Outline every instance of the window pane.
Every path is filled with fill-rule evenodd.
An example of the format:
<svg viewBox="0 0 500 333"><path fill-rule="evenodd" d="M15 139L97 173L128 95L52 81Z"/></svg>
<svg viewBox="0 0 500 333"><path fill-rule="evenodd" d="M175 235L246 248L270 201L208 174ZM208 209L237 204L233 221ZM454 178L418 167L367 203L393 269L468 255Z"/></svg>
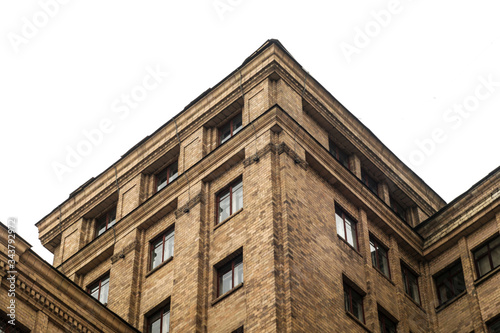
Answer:
<svg viewBox="0 0 500 333"><path fill-rule="evenodd" d="M485 274L491 270L491 268L489 258L488 256L485 256L478 260L477 259L477 264L479 272L480 277L481 276Z"/></svg>
<svg viewBox="0 0 500 333"><path fill-rule="evenodd" d="M347 237L346 239L348 243L356 249L357 249L356 231L356 227L355 223L351 221L346 218L345 223L347 235L345 236Z"/></svg>
<svg viewBox="0 0 500 333"><path fill-rule="evenodd" d="M100 224L99 223L97 230L98 228L98 236L105 232L106 230L106 224L105 222Z"/></svg>
<svg viewBox="0 0 500 333"><path fill-rule="evenodd" d="M219 198L219 222L223 221L230 216L230 200L229 193L227 193Z"/></svg>
<svg viewBox="0 0 500 333"><path fill-rule="evenodd" d="M152 260L151 269L153 269L159 265L162 261L162 255L163 247L162 249L163 242L162 238L161 240L157 242L154 246L152 254Z"/></svg>
<svg viewBox="0 0 500 333"><path fill-rule="evenodd" d="M231 270L226 273L222 275L221 282L222 286L220 290L221 290L221 295L232 289L232 272Z"/></svg>
<svg viewBox="0 0 500 333"><path fill-rule="evenodd" d="M108 302L109 283L109 279L108 278L106 282L102 282L101 285L100 299L99 299L102 304L104 304Z"/></svg>
<svg viewBox="0 0 500 333"><path fill-rule="evenodd" d="M91 296L95 298L96 299L98 299L99 295L99 286L95 286L97 287L92 288L90 292Z"/></svg>
<svg viewBox="0 0 500 333"><path fill-rule="evenodd" d="M172 233L166 236L165 240L164 259L165 260L173 256L174 252L174 232L172 232Z"/></svg>
<svg viewBox="0 0 500 333"><path fill-rule="evenodd" d="M241 262L237 264L236 263L234 270L235 270L234 275L234 284L235 286L243 282L243 263Z"/></svg>
<svg viewBox="0 0 500 333"><path fill-rule="evenodd" d="M157 192L163 188L167 185L167 171L165 168L165 170L156 175Z"/></svg>
<svg viewBox="0 0 500 333"><path fill-rule="evenodd" d="M374 243L370 240L370 250L371 254L372 264L374 267L377 267L377 263L376 248Z"/></svg>
<svg viewBox="0 0 500 333"><path fill-rule="evenodd" d="M492 260L494 268L500 266L500 246L498 246L492 250L491 253Z"/></svg>
<svg viewBox="0 0 500 333"><path fill-rule="evenodd" d="M466 289L464 279L463 272L461 272L456 275L456 276L453 277L453 290L455 294L453 295L455 296L457 295Z"/></svg>
<svg viewBox="0 0 500 333"><path fill-rule="evenodd" d="M234 213L240 209L243 208L243 193L242 182L240 182L234 186L233 189L233 207L232 212Z"/></svg>
<svg viewBox="0 0 500 333"><path fill-rule="evenodd" d="M165 310L163 317L162 330L163 332L161 333L167 333L171 330L169 329L170 323L170 312L169 310Z"/></svg>
<svg viewBox="0 0 500 333"><path fill-rule="evenodd" d="M443 285L442 285L438 287L438 292L441 303L443 303L447 301L448 299L452 297L451 293L447 287Z"/></svg>
<svg viewBox="0 0 500 333"><path fill-rule="evenodd" d="M489 329L491 333L500 333L500 320L496 320L495 322L489 325Z"/></svg>
<svg viewBox="0 0 500 333"><path fill-rule="evenodd" d="M344 286L344 294L345 310L351 312L351 302L349 292L347 288L349 287Z"/></svg>
<svg viewBox="0 0 500 333"><path fill-rule="evenodd" d="M485 246L481 248L476 251L475 251L474 255L475 259L478 259L485 254L486 254L488 249L487 246Z"/></svg>
<svg viewBox="0 0 500 333"><path fill-rule="evenodd" d="M364 322L363 314L362 299L361 295L360 295L356 292L353 290L351 290L352 299L352 303L353 313L361 322Z"/></svg>
<svg viewBox="0 0 500 333"><path fill-rule="evenodd" d="M381 247L378 247L379 267L380 270L388 277L389 277L389 269L387 257L387 251Z"/></svg>
<svg viewBox="0 0 500 333"><path fill-rule="evenodd" d="M150 323L149 330L150 333L161 333L160 329L161 327L161 318L158 316L160 315L156 315L151 319Z"/></svg>
<svg viewBox="0 0 500 333"><path fill-rule="evenodd" d="M219 135L220 137L220 144L221 144L227 141L231 136L231 134L230 123L227 124L221 128L220 129Z"/></svg>
<svg viewBox="0 0 500 333"><path fill-rule="evenodd" d="M170 183L178 177L178 163L176 162L170 166L170 171L169 178L168 182Z"/></svg>
<svg viewBox="0 0 500 333"><path fill-rule="evenodd" d="M409 274L409 289L410 287L409 294L412 299L418 303L420 303L418 286L417 277L412 274Z"/></svg>
<svg viewBox="0 0 500 333"><path fill-rule="evenodd" d="M344 239L346 239L344 227L344 222L342 218L339 214L336 213L336 220L337 234Z"/></svg>
<svg viewBox="0 0 500 333"><path fill-rule="evenodd" d="M233 121L233 135L234 135L241 130L242 126L242 115L240 114L234 118Z"/></svg>
<svg viewBox="0 0 500 333"><path fill-rule="evenodd" d="M494 247L499 246L500 246L500 237L498 237L494 239L489 243L490 249L496 248Z"/></svg>

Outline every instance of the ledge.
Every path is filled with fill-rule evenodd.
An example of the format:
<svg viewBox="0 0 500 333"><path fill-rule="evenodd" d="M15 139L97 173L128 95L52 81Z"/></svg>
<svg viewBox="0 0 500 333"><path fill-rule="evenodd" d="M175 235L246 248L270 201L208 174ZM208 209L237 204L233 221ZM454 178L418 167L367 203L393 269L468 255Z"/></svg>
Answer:
<svg viewBox="0 0 500 333"><path fill-rule="evenodd" d="M152 274L157 271L161 268L165 266L170 262L172 261L174 257L172 256L166 260L153 269L148 272L145 276L146 278L150 276Z"/></svg>
<svg viewBox="0 0 500 333"><path fill-rule="evenodd" d="M226 223L230 220L232 219L242 211L243 211L243 208L241 208L223 221L217 224L213 229L214 230L218 229L220 227Z"/></svg>
<svg viewBox="0 0 500 333"><path fill-rule="evenodd" d="M363 258L362 254L351 245L343 238L337 234L337 237L345 244L356 253L362 258Z"/></svg>
<svg viewBox="0 0 500 333"><path fill-rule="evenodd" d="M372 331L362 322L356 317L352 314L350 312L346 311L347 316L351 318L352 319L365 330L368 332L372 333Z"/></svg>
<svg viewBox="0 0 500 333"><path fill-rule="evenodd" d="M500 265L489 272L485 274L485 275L474 281L474 286L477 286L481 284L485 281L492 277L493 276L500 271Z"/></svg>
<svg viewBox="0 0 500 333"><path fill-rule="evenodd" d="M245 282L242 282L229 291L213 300L211 304L213 306L219 302L235 292L243 287L244 283Z"/></svg>
<svg viewBox="0 0 500 333"><path fill-rule="evenodd" d="M437 307L436 308L436 313L438 313L449 306L449 305L453 303L464 296L467 292L467 290L465 290L459 294L452 299L451 299L446 302L442 304Z"/></svg>

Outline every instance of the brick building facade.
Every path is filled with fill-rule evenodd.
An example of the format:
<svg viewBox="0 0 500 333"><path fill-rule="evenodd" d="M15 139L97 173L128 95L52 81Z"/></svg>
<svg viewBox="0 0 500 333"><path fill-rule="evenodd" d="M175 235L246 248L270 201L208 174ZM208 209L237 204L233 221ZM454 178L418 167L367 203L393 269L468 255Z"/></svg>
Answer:
<svg viewBox="0 0 500 333"><path fill-rule="evenodd" d="M141 332L379 332L500 332L500 247L499 168L494 171L448 205L406 166L357 119L301 67L277 40L269 40L226 78L188 105L182 112L127 152L119 161L72 193L69 198L37 224L41 243L54 254L54 268L106 305L102 311L110 310Z"/></svg>

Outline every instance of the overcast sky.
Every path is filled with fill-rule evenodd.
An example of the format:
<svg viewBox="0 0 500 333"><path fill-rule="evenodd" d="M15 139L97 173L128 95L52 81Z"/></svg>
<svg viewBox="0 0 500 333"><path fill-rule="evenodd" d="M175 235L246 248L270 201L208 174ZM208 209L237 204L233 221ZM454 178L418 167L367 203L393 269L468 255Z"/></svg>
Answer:
<svg viewBox="0 0 500 333"><path fill-rule="evenodd" d="M0 168L0 221L6 223L9 217L18 217L18 233L29 241L43 258L51 262L52 255L40 245L35 224L67 198L70 193L90 178L99 174L139 141L154 131L200 94L220 81L269 38L278 38L300 64L447 202L464 192L500 164L498 149L500 116L500 4L493 1L378 0L374 1L291 1L237 0L163 1L26 0L0 2L1 53L0 70L0 143L2 162Z"/></svg>

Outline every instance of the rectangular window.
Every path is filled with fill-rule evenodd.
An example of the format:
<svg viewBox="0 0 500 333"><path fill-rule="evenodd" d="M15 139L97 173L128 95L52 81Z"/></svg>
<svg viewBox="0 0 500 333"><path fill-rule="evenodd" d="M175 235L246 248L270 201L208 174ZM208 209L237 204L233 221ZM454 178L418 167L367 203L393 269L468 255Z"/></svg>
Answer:
<svg viewBox="0 0 500 333"><path fill-rule="evenodd" d="M390 204L391 208L402 220L406 222L406 213L404 208L396 201L391 197L390 200Z"/></svg>
<svg viewBox="0 0 500 333"><path fill-rule="evenodd" d="M418 277L414 272L404 265L403 264L401 265L402 271L402 275L405 291L416 303L420 304L420 299L418 281Z"/></svg>
<svg viewBox="0 0 500 333"><path fill-rule="evenodd" d="M373 267L377 268L381 272L390 279L389 261L388 258L388 250L383 246L376 240L370 236L370 248L372 263Z"/></svg>
<svg viewBox="0 0 500 333"><path fill-rule="evenodd" d="M96 222L97 228L97 236L101 235L102 234L113 226L116 222L116 207L113 207L113 208L109 210L98 218L97 218Z"/></svg>
<svg viewBox="0 0 500 333"><path fill-rule="evenodd" d="M218 219L217 223L223 222L225 220L243 207L243 194L242 179L239 179L223 190L217 195Z"/></svg>
<svg viewBox="0 0 500 333"><path fill-rule="evenodd" d="M177 178L178 176L178 162L175 162L170 165L155 175L155 183L156 191L160 191L162 189Z"/></svg>
<svg viewBox="0 0 500 333"><path fill-rule="evenodd" d="M224 294L243 282L243 258L241 254L217 270L218 281L217 288L217 295L220 296Z"/></svg>
<svg viewBox="0 0 500 333"><path fill-rule="evenodd" d="M229 121L229 122L219 128L219 144L222 144L227 141L242 129L242 117L241 113L240 113Z"/></svg>
<svg viewBox="0 0 500 333"><path fill-rule="evenodd" d="M378 183L363 170L362 169L361 175L361 179L364 184L376 195L378 195Z"/></svg>
<svg viewBox="0 0 500 333"><path fill-rule="evenodd" d="M344 282L344 296L345 310L355 316L359 320L364 323L363 297L351 287Z"/></svg>
<svg viewBox="0 0 500 333"><path fill-rule="evenodd" d="M150 265L151 270L155 268L163 262L174 256L174 230L170 230L159 237L152 242L151 241L150 256L151 260Z"/></svg>
<svg viewBox="0 0 500 333"><path fill-rule="evenodd" d="M498 318L492 322L488 324L488 333L500 333L500 318Z"/></svg>
<svg viewBox="0 0 500 333"><path fill-rule="evenodd" d="M477 273L479 278L492 270L500 265L500 236L498 236L493 239L487 242L483 245L474 251L474 259Z"/></svg>
<svg viewBox="0 0 500 333"><path fill-rule="evenodd" d="M397 331L397 323L396 323L383 314L381 313L379 313L379 319L380 329L381 333L396 333Z"/></svg>
<svg viewBox="0 0 500 333"><path fill-rule="evenodd" d="M108 300L109 284L109 273L108 273L102 277L97 281L92 284L87 288L87 292L93 297L98 300L103 304L107 304Z"/></svg>
<svg viewBox="0 0 500 333"><path fill-rule="evenodd" d="M329 151L331 155L345 167L349 169L348 155L337 146L334 144L332 140L329 140Z"/></svg>
<svg viewBox="0 0 500 333"><path fill-rule="evenodd" d="M337 234L341 237L349 244L357 250L358 250L357 227L357 223L355 220L345 213L343 209L336 205L335 208L336 220Z"/></svg>
<svg viewBox="0 0 500 333"><path fill-rule="evenodd" d="M148 333L166 333L170 332L170 304L161 309L150 316L149 316L147 320L148 324Z"/></svg>
<svg viewBox="0 0 500 333"><path fill-rule="evenodd" d="M442 304L456 297L466 289L464 279L462 267L460 261L448 268L443 272L434 277L435 280L438 296L439 303Z"/></svg>

